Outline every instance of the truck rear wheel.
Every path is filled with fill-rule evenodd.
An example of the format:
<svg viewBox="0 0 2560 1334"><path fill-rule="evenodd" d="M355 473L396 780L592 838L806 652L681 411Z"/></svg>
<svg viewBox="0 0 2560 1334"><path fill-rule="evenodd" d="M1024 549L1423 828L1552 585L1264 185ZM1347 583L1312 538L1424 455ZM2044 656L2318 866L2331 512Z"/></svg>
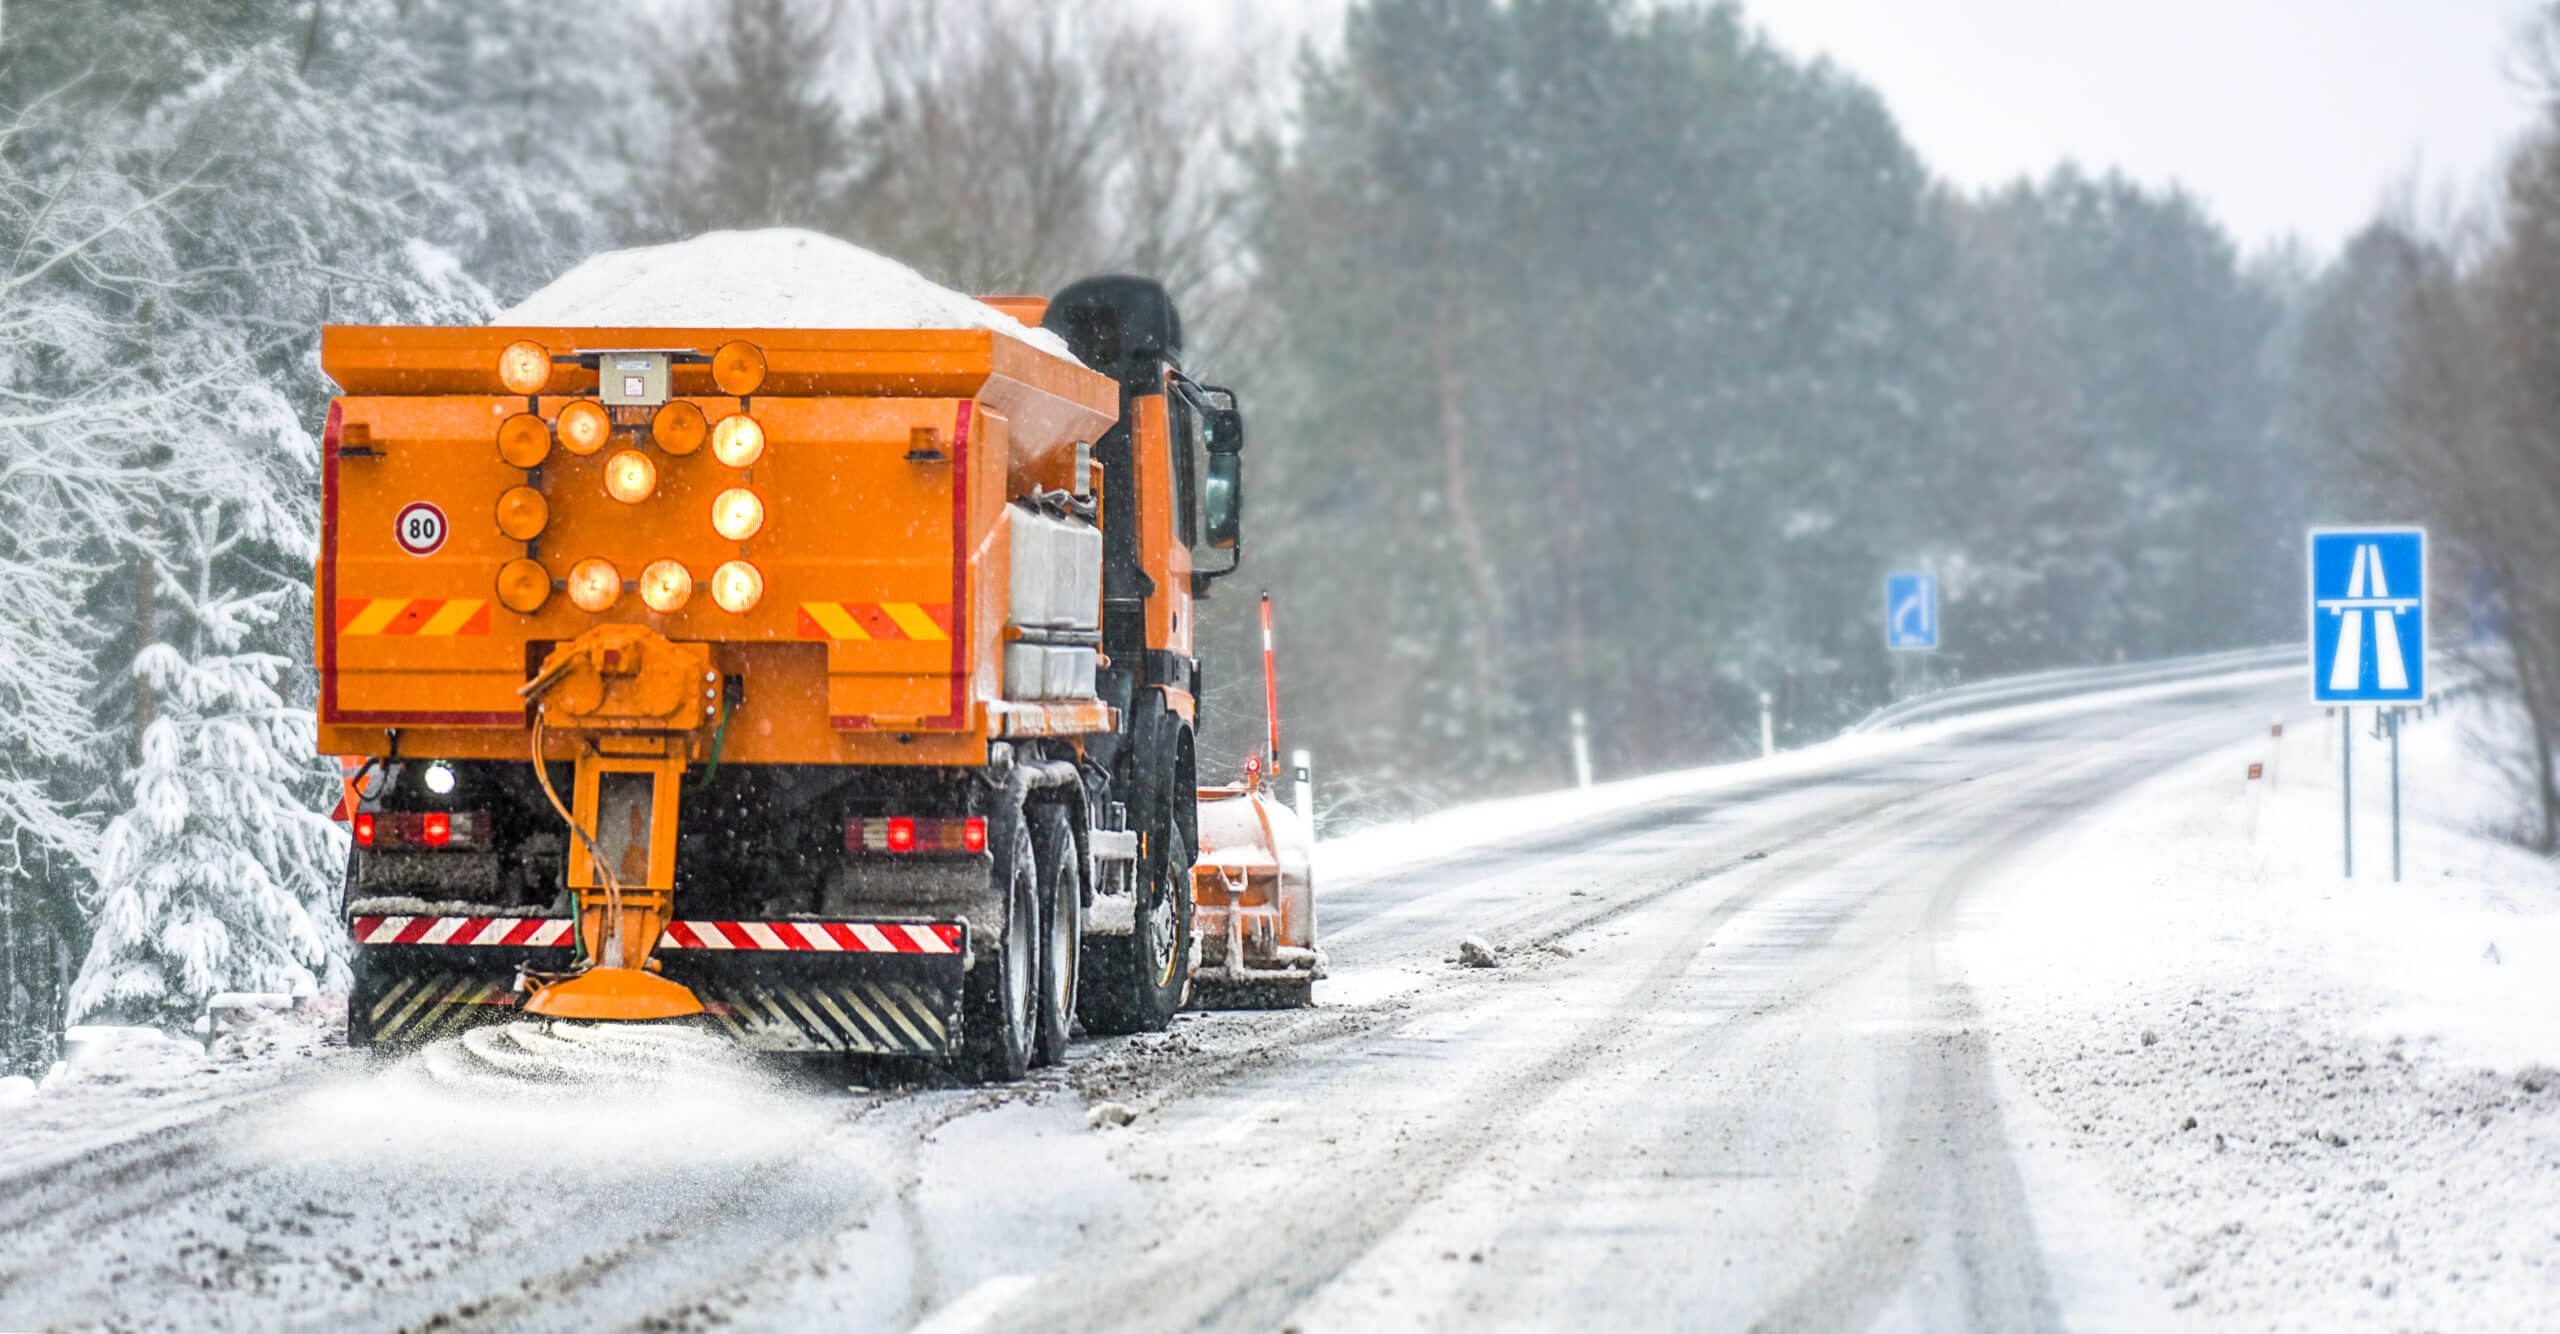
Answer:
<svg viewBox="0 0 2560 1334"><path fill-rule="evenodd" d="M1076 1012L1083 901L1073 825L1065 807L1046 803L1035 808L1031 818L1034 855L1037 866L1042 933L1039 968L1038 1013L1034 1036L1033 1064L1048 1065L1063 1061Z"/></svg>
<svg viewBox="0 0 2560 1334"><path fill-rule="evenodd" d="M1130 934L1095 937L1080 1014L1088 1030L1102 1035L1163 1030L1186 1000L1191 969L1192 899L1190 880L1193 855L1182 821L1168 813L1160 818L1141 860Z"/></svg>
<svg viewBox="0 0 2560 1334"><path fill-rule="evenodd" d="M989 846L992 856L991 873L1004 890L1006 917L994 948L983 950L963 982L961 1073L975 1083L1015 1082L1026 1075L1033 1051L1041 916L1037 902L1039 886L1029 829L1019 807L991 814Z"/></svg>

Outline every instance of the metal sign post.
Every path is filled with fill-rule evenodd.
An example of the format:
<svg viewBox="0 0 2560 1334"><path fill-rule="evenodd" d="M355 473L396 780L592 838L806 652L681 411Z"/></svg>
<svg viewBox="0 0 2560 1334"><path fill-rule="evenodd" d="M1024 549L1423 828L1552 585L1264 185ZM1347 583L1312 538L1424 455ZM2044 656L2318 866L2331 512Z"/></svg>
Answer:
<svg viewBox="0 0 2560 1334"><path fill-rule="evenodd" d="M2428 696L2426 613L2426 533L2421 527L2352 529L2312 529L2307 547L2312 697L2314 702L2341 706L2342 798L2346 830L2345 870L2352 877L2351 705L2364 703L2385 707L2424 703ZM2394 880L2399 878L2398 722L2395 710L2390 719L2394 862Z"/></svg>
<svg viewBox="0 0 2560 1334"><path fill-rule="evenodd" d="M2400 732L2401 710L2395 708L2389 712L2390 765L2392 786L2392 881L2397 884L2401 878L2401 801L2399 775L2400 769Z"/></svg>
<svg viewBox="0 0 2560 1334"><path fill-rule="evenodd" d="M1926 694L1930 688L1930 658L1940 645L1936 576L1927 572L1888 573L1884 581L1885 640L1887 649L1894 654L1895 698L1900 699L1914 693L1909 684L1911 659L1917 657L1918 693Z"/></svg>

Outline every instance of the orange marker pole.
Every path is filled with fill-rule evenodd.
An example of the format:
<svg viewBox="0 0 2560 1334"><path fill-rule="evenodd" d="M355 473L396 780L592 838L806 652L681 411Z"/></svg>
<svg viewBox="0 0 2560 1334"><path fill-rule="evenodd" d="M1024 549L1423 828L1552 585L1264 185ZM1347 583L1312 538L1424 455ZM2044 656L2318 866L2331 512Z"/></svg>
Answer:
<svg viewBox="0 0 2560 1334"><path fill-rule="evenodd" d="M1276 702L1276 677L1271 599L1266 589L1260 596L1260 614L1266 687L1267 749L1270 764L1276 768L1280 751L1280 731Z"/></svg>

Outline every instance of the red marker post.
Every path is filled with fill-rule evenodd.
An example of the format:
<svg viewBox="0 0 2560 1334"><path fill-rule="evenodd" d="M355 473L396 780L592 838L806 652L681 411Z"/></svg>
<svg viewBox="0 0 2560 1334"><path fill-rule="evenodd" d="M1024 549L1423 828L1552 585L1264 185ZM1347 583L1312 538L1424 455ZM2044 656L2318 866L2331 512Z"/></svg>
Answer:
<svg viewBox="0 0 2560 1334"><path fill-rule="evenodd" d="M1266 590L1260 594L1260 617L1266 688L1267 754L1276 758L1281 753L1279 748L1280 732L1276 703L1276 678L1273 625L1270 594Z"/></svg>

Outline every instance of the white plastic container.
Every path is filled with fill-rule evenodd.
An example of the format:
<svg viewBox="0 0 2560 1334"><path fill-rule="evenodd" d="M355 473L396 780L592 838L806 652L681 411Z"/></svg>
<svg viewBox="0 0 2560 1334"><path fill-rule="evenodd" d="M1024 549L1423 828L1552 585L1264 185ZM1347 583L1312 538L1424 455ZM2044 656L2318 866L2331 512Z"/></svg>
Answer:
<svg viewBox="0 0 2560 1334"><path fill-rule="evenodd" d="M1045 699L1086 699L1095 696L1097 663L1097 650L1083 647L1052 647L1047 651L1044 673Z"/></svg>
<svg viewBox="0 0 2560 1334"><path fill-rule="evenodd" d="M1004 645L1004 693L1007 699L1026 701L1079 700L1094 697L1098 653L1094 647L1054 642L1057 637L1097 634L1100 623L1102 547L1100 531L1087 522L1053 517L1020 503L1008 509L1010 576L1008 626L1025 637Z"/></svg>
<svg viewBox="0 0 2560 1334"><path fill-rule="evenodd" d="M1087 523L1050 517L1018 504L1009 509L1011 575L1008 623L1027 629L1098 630L1101 587L1102 544L1099 530Z"/></svg>
<svg viewBox="0 0 2560 1334"><path fill-rule="evenodd" d="M1091 699L1094 695L1098 653L1093 648L1016 642L1004 646L1004 693L1009 700L1038 701Z"/></svg>

